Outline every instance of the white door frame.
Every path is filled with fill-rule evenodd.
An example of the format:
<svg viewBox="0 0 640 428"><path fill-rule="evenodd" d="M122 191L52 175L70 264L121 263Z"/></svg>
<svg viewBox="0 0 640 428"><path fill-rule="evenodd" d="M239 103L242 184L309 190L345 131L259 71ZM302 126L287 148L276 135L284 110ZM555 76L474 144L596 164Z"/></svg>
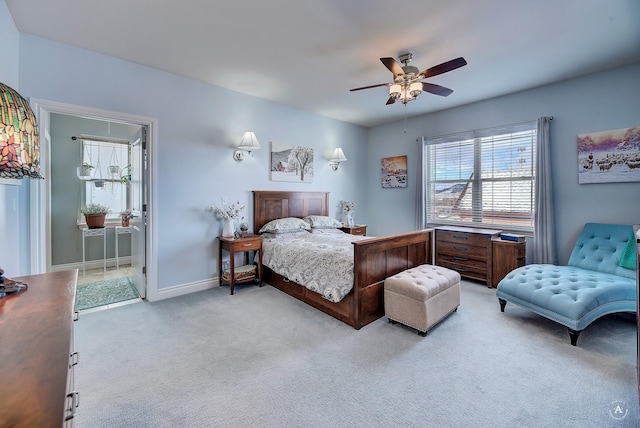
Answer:
<svg viewBox="0 0 640 428"><path fill-rule="evenodd" d="M47 178L50 170L50 145L51 139L49 134L42 135L43 130L48 130L50 113L57 113L77 116L99 120L117 121L148 127L147 144L147 219L145 243L146 249L146 283L147 299L151 301L157 300L157 235L155 225L157 220L156 193L155 184L157 180L156 173L157 169L156 152L158 119L129 114L74 105L39 99L31 98L30 103L40 126L40 168L45 180L30 180L30 219L31 273L38 273L49 272L51 267L50 243L51 239L50 208L50 182Z"/></svg>

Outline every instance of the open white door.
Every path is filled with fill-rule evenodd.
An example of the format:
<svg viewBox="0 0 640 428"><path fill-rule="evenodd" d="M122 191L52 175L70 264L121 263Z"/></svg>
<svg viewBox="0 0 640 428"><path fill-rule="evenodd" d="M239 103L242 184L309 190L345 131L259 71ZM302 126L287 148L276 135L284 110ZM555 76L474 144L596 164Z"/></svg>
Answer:
<svg viewBox="0 0 640 428"><path fill-rule="evenodd" d="M147 180L143 178L147 176L146 147L147 126L141 127L140 135L135 140L131 148L131 166L130 171L131 175L130 186L131 207L135 216L132 220L131 224L132 228L131 239L131 279L137 290L141 298L146 298L146 257L145 238L147 219L146 206L147 208L146 185Z"/></svg>

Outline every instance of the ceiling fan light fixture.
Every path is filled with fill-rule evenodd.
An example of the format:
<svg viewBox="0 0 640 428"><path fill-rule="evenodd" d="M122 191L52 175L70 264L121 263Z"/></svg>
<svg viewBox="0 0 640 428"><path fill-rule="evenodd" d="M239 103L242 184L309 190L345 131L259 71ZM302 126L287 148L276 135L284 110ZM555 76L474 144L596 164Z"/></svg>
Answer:
<svg viewBox="0 0 640 428"><path fill-rule="evenodd" d="M422 83L420 82L414 82L410 84L409 91L411 96L415 99L422 91Z"/></svg>
<svg viewBox="0 0 640 428"><path fill-rule="evenodd" d="M391 84L389 88L389 95L395 99L397 100L401 95L402 91L402 86L399 84Z"/></svg>

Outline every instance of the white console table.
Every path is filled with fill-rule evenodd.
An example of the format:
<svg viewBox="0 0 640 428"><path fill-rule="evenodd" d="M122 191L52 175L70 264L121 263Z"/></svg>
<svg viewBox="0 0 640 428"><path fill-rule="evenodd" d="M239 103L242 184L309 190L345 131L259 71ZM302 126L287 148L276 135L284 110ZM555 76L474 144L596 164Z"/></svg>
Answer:
<svg viewBox="0 0 640 428"><path fill-rule="evenodd" d="M118 238L120 234L131 234L132 230L132 226L116 226L115 229L115 254L116 268L119 269L119 261L118 250L119 252Z"/></svg>
<svg viewBox="0 0 640 428"><path fill-rule="evenodd" d="M94 228L96 229L84 228L82 230L82 242L83 264L83 275L85 274L86 262L85 239L87 237L93 237L97 236L102 237L103 243L103 269L106 273L106 228L102 227L103 228Z"/></svg>

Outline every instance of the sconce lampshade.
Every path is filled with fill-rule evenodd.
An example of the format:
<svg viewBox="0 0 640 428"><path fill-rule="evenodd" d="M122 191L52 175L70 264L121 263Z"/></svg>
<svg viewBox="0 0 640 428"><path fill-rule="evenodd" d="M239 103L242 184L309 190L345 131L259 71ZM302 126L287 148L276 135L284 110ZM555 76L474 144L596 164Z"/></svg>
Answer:
<svg viewBox="0 0 640 428"><path fill-rule="evenodd" d="M25 178L43 178L40 174L39 153L39 142L37 122L34 114L26 100L10 87L0 83L0 178L20 179Z"/></svg>
<svg viewBox="0 0 640 428"><path fill-rule="evenodd" d="M244 132L240 145L237 148L241 150L245 150L250 152L259 149L261 147L257 138L254 132L246 131L248 132Z"/></svg>
<svg viewBox="0 0 640 428"><path fill-rule="evenodd" d="M343 148L336 148L331 159L332 162L343 162L348 160L345 155L342 149Z"/></svg>

